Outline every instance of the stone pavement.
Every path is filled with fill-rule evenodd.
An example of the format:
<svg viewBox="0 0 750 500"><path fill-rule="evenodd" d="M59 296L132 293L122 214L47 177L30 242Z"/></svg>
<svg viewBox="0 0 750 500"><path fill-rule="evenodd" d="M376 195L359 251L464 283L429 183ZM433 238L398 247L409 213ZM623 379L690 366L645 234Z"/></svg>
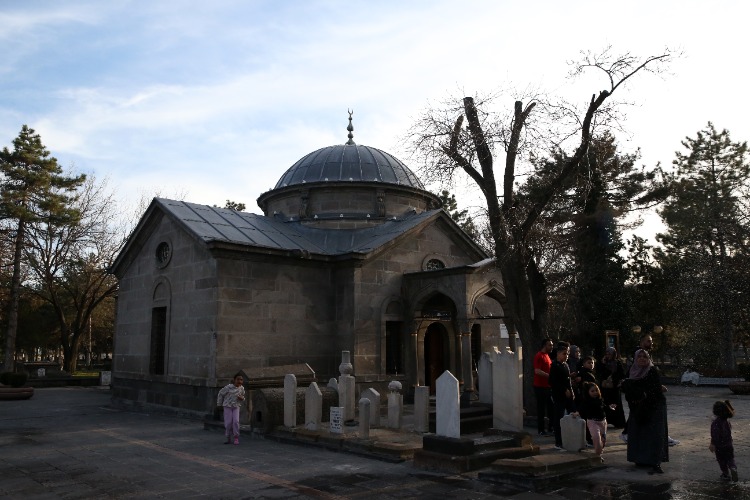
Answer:
<svg viewBox="0 0 750 500"><path fill-rule="evenodd" d="M410 462L395 463L307 446L292 445L243 435L239 446L223 445L222 433L204 430L201 421L109 409L109 391L104 388L61 388L37 389L35 396L28 401L0 401L0 498L330 498L500 498L641 499L731 499L750 498L750 396L733 396L727 389L707 387L690 388L671 386L668 395L670 434L683 442L671 449L670 463L664 465L665 475L652 475L625 462L625 445L617 439L617 431L611 432L605 454L607 469L550 485L543 493L524 492L477 480L477 474L450 475L414 469ZM732 420L740 483L724 483L718 480L719 469L707 446L712 404L716 399L732 399L738 415ZM551 437L537 440L546 453L553 453Z"/></svg>

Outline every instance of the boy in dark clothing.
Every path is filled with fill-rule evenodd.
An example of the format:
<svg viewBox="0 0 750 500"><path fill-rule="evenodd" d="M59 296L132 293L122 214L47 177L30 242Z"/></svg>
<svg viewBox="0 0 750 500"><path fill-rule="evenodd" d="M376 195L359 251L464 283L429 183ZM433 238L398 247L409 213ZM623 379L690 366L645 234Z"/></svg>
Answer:
<svg viewBox="0 0 750 500"><path fill-rule="evenodd" d="M549 382L551 389L554 408L553 422L555 438L555 449L562 450L562 441L560 419L564 416L566 409L569 413L574 411L574 396L570 376L570 371L566 362L569 354L569 343L565 342L558 342L556 349L556 355L550 369Z"/></svg>

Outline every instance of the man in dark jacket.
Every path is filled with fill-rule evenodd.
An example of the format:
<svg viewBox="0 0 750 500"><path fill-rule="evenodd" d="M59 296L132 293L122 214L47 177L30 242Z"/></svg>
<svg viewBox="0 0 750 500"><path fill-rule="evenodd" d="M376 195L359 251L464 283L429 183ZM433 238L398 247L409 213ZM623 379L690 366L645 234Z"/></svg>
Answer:
<svg viewBox="0 0 750 500"><path fill-rule="evenodd" d="M560 419L564 416L566 409L569 413L575 411L574 402L574 396L570 376L570 372L567 362L570 346L568 342L560 342L557 343L555 359L551 364L549 379L554 407L553 421L555 438L555 449L562 450L562 441Z"/></svg>

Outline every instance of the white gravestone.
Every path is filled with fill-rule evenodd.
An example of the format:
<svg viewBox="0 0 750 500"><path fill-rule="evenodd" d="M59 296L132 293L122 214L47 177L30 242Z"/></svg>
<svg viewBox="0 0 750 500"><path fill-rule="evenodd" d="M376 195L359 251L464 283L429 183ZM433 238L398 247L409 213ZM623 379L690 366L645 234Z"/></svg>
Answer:
<svg viewBox="0 0 750 500"><path fill-rule="evenodd" d="M360 438L365 439L369 439L370 421L370 413L371 403L370 399L366 398L361 398L359 401L359 426Z"/></svg>
<svg viewBox="0 0 750 500"><path fill-rule="evenodd" d="M293 374L287 374L284 378L284 425L289 428L296 427L296 393L297 385L296 376Z"/></svg>
<svg viewBox="0 0 750 500"><path fill-rule="evenodd" d="M338 382L336 378L330 378L328 383L327 386L327 387L335 390L338 392Z"/></svg>
<svg viewBox="0 0 750 500"><path fill-rule="evenodd" d="M104 386L112 384L111 383L111 371L101 371L100 374L100 385Z"/></svg>
<svg viewBox="0 0 750 500"><path fill-rule="evenodd" d="M360 395L361 398L365 398L370 401L369 412L369 416L370 428L375 428L380 427L380 393L373 388L367 388ZM361 412L360 417L361 419Z"/></svg>
<svg viewBox="0 0 750 500"><path fill-rule="evenodd" d="M492 405L493 391L492 368L492 360L491 353L487 352L483 352L479 361L477 374L478 382L479 401L485 404Z"/></svg>
<svg viewBox="0 0 750 500"><path fill-rule="evenodd" d="M38 368L37 371L37 377L42 378L46 377L46 369L44 368Z"/></svg>
<svg viewBox="0 0 750 500"><path fill-rule="evenodd" d="M308 430L318 430L322 417L322 394L316 382L312 382L305 392L305 428Z"/></svg>
<svg viewBox="0 0 750 500"><path fill-rule="evenodd" d="M491 352L492 357L493 389L493 427L501 430L517 432L523 431L523 385L522 362L522 351L519 345L516 353L507 348L502 349L494 348Z"/></svg>
<svg viewBox="0 0 750 500"><path fill-rule="evenodd" d="M447 370L436 380L436 435L454 438L460 438L460 415L459 384L458 380Z"/></svg>
<svg viewBox="0 0 750 500"><path fill-rule="evenodd" d="M330 432L334 434L343 434L343 407L330 407Z"/></svg>
<svg viewBox="0 0 750 500"><path fill-rule="evenodd" d="M399 392L402 388L402 384L397 381L391 381L388 387L390 391L387 398L388 409L387 407L388 415L388 428L396 429L400 429L402 425L403 409L403 395Z"/></svg>
<svg viewBox="0 0 750 500"><path fill-rule="evenodd" d="M351 375L353 372L353 366L350 361L350 351L342 351L342 361L339 368L341 374L338 382L339 406L344 407L343 420L347 421L355 419L355 407L356 403L355 396L356 384L355 377Z"/></svg>
<svg viewBox="0 0 750 500"><path fill-rule="evenodd" d="M429 432L429 386L415 386L414 407L414 431L424 433Z"/></svg>

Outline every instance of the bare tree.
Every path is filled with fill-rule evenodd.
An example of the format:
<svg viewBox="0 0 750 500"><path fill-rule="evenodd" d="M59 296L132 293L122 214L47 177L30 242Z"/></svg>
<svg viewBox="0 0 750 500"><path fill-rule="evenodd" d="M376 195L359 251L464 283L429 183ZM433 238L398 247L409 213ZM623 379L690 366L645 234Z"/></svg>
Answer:
<svg viewBox="0 0 750 500"><path fill-rule="evenodd" d="M64 370L75 371L82 337L92 327L91 320L97 308L116 292L117 282L114 276L108 273L108 268L122 247L127 231L118 225L118 214L113 194L107 190L106 182L99 183L95 178L89 177L78 191L75 208L81 216L77 224L55 224L49 223L35 226L29 234L30 243L26 255L32 275L30 281L30 289L53 307L59 324L60 342L64 355Z"/></svg>
<svg viewBox="0 0 750 500"><path fill-rule="evenodd" d="M495 115L488 111L488 99L463 98L461 104L427 111L419 120L411 137L415 152L423 157L425 166L423 172L429 180L451 182L457 174L466 174L480 190L486 203L487 217L494 246L497 265L502 272L506 296L506 325L510 331L517 331L527 352L538 344L545 331L547 304L546 279L540 267L540 262L531 243L542 216L552 200L564 190L585 159L595 130L619 127L620 117L611 97L637 74L643 72L659 72L675 55L670 49L654 56L639 58L631 54L615 55L608 48L599 53L584 52L580 61L572 64L571 76L576 76L588 70L593 70L606 78L606 88L592 95L585 107L580 109L563 102L554 102L540 96L526 93L527 100L517 99L509 116ZM573 150L566 154L556 173L543 179L535 178L533 170L519 171L523 157L536 154L538 150ZM525 182L539 182L534 199L519 197L519 177ZM501 160L500 151L505 155L501 181L494 162ZM525 370L527 375L531 374L531 356L526 356Z"/></svg>

